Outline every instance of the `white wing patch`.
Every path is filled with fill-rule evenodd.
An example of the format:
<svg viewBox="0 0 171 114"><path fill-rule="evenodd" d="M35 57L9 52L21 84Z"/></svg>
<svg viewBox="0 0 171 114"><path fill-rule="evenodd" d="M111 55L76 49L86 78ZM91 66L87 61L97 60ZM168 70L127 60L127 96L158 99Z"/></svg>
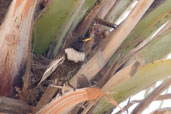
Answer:
<svg viewBox="0 0 171 114"><path fill-rule="evenodd" d="M81 52L79 52L75 50L72 48L68 48L64 50L66 51L65 52L67 56L67 58L68 60L73 61L76 63L80 61L84 61L85 57L85 53Z"/></svg>

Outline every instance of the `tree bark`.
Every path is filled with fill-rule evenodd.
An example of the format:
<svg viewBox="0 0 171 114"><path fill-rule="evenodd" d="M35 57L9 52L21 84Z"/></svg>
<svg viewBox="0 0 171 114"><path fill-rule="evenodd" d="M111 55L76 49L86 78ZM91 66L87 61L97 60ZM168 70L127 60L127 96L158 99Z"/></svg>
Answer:
<svg viewBox="0 0 171 114"><path fill-rule="evenodd" d="M23 1L19 0L13 0L10 6L7 14L5 19L0 28L0 34L1 32L0 41L0 96L12 96L12 92L14 87L14 81L17 77L17 75L24 75L20 72L24 65L25 65L27 60L29 43L33 17L34 15L34 11L36 4L36 0L27 0ZM18 78L17 81L19 80Z"/></svg>

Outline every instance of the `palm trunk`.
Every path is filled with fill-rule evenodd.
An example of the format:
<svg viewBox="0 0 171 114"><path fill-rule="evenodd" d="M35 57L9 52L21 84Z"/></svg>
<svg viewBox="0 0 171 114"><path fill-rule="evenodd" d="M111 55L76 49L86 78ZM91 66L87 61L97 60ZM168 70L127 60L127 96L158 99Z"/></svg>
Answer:
<svg viewBox="0 0 171 114"><path fill-rule="evenodd" d="M4 21L1 26L0 31L1 34L0 39L0 69L0 96L11 96L14 86L14 81L17 77L18 74L19 76L19 72L23 67L27 60L29 43L31 27L32 27L32 21L35 7L36 3L36 0L27 0L23 1L19 0L13 0L10 6L7 14Z"/></svg>

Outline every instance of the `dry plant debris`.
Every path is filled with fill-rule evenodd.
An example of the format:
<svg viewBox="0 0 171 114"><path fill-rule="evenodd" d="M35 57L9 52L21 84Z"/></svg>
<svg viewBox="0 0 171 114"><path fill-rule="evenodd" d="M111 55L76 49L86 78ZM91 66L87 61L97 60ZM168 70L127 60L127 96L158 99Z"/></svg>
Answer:
<svg viewBox="0 0 171 114"><path fill-rule="evenodd" d="M0 106L0 112L17 113L28 113L28 112L48 114L52 113L56 114L60 113L62 114L70 112L72 110L77 110L76 113L87 113L97 102L103 96L107 101L111 103L115 106L119 106L113 98L112 99L111 92L108 97L105 93L110 92L110 87L129 79L134 75L141 64L139 62L135 61L127 66L127 61L140 50L149 44L153 40L149 40L148 42L142 40L142 38L139 38L124 45L125 46L120 47L121 44L139 21L154 0L139 0L137 5L130 14L124 22L119 25L106 21L105 17L110 11L114 6L117 0L102 0L102 2L97 3L93 8L78 26L72 34L73 35L67 35L64 43L63 44L62 49L56 57L52 59L48 59L43 55L38 56L32 55L31 61L30 72L29 79L30 77L29 86L26 91L27 94L23 94L21 88L16 88L16 93L15 98L24 100L25 102L8 98L2 97L0 99L0 104L4 104L11 108L7 110L2 106ZM123 57L119 58L113 62L110 67L105 66L112 55L118 50L124 49L137 42L139 44ZM50 1L46 0L40 1L39 8L36 13L36 19L46 10L46 7ZM156 35L158 36L170 29L170 20L166 24L166 26ZM142 103L151 98L150 94L144 101L140 101L140 106L135 109L134 113L136 113L136 110L140 111L139 107L143 107L141 110L145 109L144 108ZM4 16L5 9L4 12L0 9L0 23L2 19L1 12ZM156 99L152 99L150 102L154 100L160 99L164 96L160 96L157 94ZM120 108L122 110L117 113L125 112L126 106L124 109ZM18 112L15 108L18 108L22 109ZM104 11L101 10L104 8L109 8ZM116 29L110 32L110 28ZM127 107L128 107L134 103L130 103ZM111 1L110 7L107 7ZM79 103L83 102L80 107ZM78 58L72 58L76 56ZM77 109L73 108L77 106ZM170 97L168 94L167 98ZM8 4L4 2L5 5Z"/></svg>

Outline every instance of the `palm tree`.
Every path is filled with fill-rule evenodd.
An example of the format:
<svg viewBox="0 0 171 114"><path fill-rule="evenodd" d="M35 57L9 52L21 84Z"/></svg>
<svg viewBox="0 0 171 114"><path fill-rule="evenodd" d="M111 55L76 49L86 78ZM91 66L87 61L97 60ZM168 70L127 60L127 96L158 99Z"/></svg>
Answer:
<svg viewBox="0 0 171 114"><path fill-rule="evenodd" d="M53 0L27 0L23 1L19 0L12 1L7 13L0 27L1 34L0 43L1 48L0 53L0 95L5 97L0 97L0 104L4 103L4 101L8 101L5 106L0 106L1 112L16 113L25 113L30 111L34 113L68 113L79 114L94 113L98 114L111 113L114 107L118 106L118 104L135 94L153 85L160 80L164 80L162 84L151 93L146 96L144 100L138 101L139 105L133 110L132 114L142 113L148 107L150 103L157 99L161 100L170 98L169 95L163 96L160 94L169 87L171 80L169 77L171 73L170 67L171 63L171 59L164 59L171 51L170 45L171 27L171 1L169 0L109 0L65 0L61 1ZM131 102L125 107L120 109L119 113L124 112L135 102ZM160 111L170 112L170 109L157 110ZM22 106L21 111L15 110ZM30 107L35 107L31 111ZM6 106L10 107L8 110ZM155 110L153 113L156 114ZM17 100L12 99L17 98Z"/></svg>

